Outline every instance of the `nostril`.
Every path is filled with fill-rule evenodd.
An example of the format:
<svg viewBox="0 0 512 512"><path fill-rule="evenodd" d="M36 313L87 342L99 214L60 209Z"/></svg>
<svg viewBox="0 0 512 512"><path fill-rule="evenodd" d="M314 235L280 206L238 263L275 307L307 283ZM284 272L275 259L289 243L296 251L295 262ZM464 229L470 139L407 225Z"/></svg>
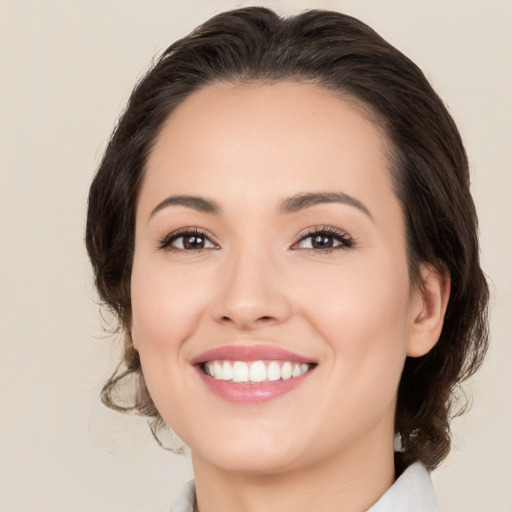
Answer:
<svg viewBox="0 0 512 512"><path fill-rule="evenodd" d="M269 326L275 322L279 322L277 318L271 315L265 315L253 318L253 319L241 317L236 318L228 315L223 315L219 320L226 325L234 324L236 326L241 330L245 331L249 331L263 326Z"/></svg>
<svg viewBox="0 0 512 512"><path fill-rule="evenodd" d="M274 318L271 316L262 316L256 319L257 320L262 320L264 321L271 320ZM222 318L221 319L225 321L233 321L231 320L233 319L228 316L222 316Z"/></svg>

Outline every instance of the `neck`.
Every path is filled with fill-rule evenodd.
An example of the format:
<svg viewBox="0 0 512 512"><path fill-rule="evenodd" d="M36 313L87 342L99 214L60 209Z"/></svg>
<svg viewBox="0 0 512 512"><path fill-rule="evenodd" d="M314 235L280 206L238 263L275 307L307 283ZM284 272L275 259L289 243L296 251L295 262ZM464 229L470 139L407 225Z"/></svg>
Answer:
<svg viewBox="0 0 512 512"><path fill-rule="evenodd" d="M357 447L351 447L340 457L335 457L292 470L285 470L271 474L225 471L192 454L197 494L198 512L268 512L278 510L282 512L304 512L314 510L318 512L331 512L341 510L345 512L361 512L368 509L393 484L395 477L393 447L389 443L384 445L381 440L372 447L367 445L362 450Z"/></svg>

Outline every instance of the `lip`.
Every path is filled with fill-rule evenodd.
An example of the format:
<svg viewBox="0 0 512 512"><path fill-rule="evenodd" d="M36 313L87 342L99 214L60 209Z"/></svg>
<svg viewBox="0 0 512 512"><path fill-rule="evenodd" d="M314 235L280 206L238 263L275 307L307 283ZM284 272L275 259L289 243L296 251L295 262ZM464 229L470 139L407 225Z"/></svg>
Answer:
<svg viewBox="0 0 512 512"><path fill-rule="evenodd" d="M310 359L303 356L272 345L230 345L214 348L202 353L192 359L189 363L194 365L201 364L209 361L220 360L227 360L251 362L261 360L289 361L295 363L311 363L316 364L316 361Z"/></svg>
<svg viewBox="0 0 512 512"><path fill-rule="evenodd" d="M203 373L202 367L205 362L217 360L227 360L251 362L261 360L288 361L295 363L307 363L316 366L316 362L303 356L272 345L229 345L215 348L202 353L191 360L200 378L209 390L217 396L229 402L248 405L270 401L278 398L294 390L306 382L314 368L300 376L285 380L248 383L234 383L230 381L217 380Z"/></svg>

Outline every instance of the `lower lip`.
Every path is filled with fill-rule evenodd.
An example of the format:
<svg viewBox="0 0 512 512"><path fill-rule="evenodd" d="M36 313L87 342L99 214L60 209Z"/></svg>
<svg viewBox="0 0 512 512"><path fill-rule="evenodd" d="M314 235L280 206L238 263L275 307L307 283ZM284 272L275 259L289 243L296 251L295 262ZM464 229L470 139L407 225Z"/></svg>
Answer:
<svg viewBox="0 0 512 512"><path fill-rule="evenodd" d="M234 383L230 381L217 380L203 373L200 367L196 367L202 380L213 393L227 401L237 403L246 403L248 404L266 402L276 399L292 391L305 382L312 370L311 370L300 376L284 380L249 383Z"/></svg>

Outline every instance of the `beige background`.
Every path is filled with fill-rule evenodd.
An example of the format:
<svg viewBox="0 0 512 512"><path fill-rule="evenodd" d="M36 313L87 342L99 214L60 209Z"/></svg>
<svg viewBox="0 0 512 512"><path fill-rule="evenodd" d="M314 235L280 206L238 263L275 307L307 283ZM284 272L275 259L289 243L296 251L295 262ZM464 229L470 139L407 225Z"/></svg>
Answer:
<svg viewBox="0 0 512 512"><path fill-rule="evenodd" d="M1 512L164 511L191 473L188 460L157 448L143 420L127 418L107 411L99 404L98 392L115 361L116 350L103 334L88 263L82 241L87 189L106 141L134 83L156 53L214 13L252 2L223 0L82 0L0 0L0 279L1 289L0 304L0 508ZM334 8L360 17L417 62L427 73L453 113L465 139L472 164L474 192L481 219L483 263L495 286L492 347L485 367L471 382L475 405L468 415L454 422L454 450L434 476L442 510L453 512L512 512L512 346L507 323L512 313L512 57L512 2L508 0L426 0L278 1L260 1L284 14L311 7Z"/></svg>

